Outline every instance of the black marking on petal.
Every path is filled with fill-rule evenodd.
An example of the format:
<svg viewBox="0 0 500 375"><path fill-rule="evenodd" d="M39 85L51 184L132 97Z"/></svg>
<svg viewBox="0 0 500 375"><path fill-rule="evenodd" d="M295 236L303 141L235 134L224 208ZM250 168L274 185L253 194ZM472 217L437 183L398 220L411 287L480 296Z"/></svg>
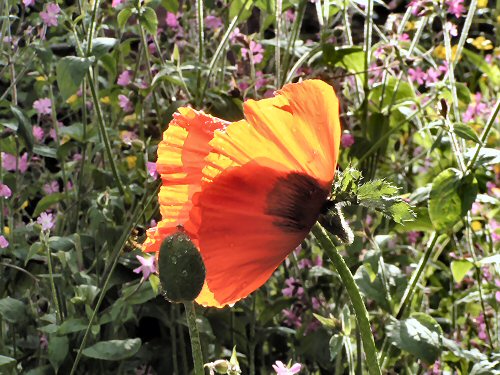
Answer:
<svg viewBox="0 0 500 375"><path fill-rule="evenodd" d="M323 188L316 179L308 175L294 172L282 177L278 178L277 183L267 197L267 207L265 213L276 217L274 224L279 227L288 232L308 232L317 219L321 209L328 195L329 191Z"/></svg>

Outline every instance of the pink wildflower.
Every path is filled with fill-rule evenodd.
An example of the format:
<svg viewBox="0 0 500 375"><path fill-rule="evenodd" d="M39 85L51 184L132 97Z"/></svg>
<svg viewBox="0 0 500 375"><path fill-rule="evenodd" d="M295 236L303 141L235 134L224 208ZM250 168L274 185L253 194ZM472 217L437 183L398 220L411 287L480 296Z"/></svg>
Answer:
<svg viewBox="0 0 500 375"><path fill-rule="evenodd" d="M154 162L149 162L149 160L146 164L148 172L149 175L155 179L158 178L158 175L156 167L156 163Z"/></svg>
<svg viewBox="0 0 500 375"><path fill-rule="evenodd" d="M0 198L9 198L12 194L12 192L10 188L6 185L2 183L0 183Z"/></svg>
<svg viewBox="0 0 500 375"><path fill-rule="evenodd" d="M126 96L122 94L118 95L119 102L119 106L121 107L124 112L132 112L133 110L133 105L129 98Z"/></svg>
<svg viewBox="0 0 500 375"><path fill-rule="evenodd" d="M0 248L7 248L9 245L9 243L7 239L2 235L0 235Z"/></svg>
<svg viewBox="0 0 500 375"><path fill-rule="evenodd" d="M286 309L282 310L282 314L283 314L285 319L284 320L285 324L286 324L292 327L299 328L302 326L302 319L296 312L291 309Z"/></svg>
<svg viewBox="0 0 500 375"><path fill-rule="evenodd" d="M441 72L439 69L435 69L431 67L432 68L429 68L425 74L426 74L426 81L425 83L428 88L432 83L435 83L439 81L439 78L441 74Z"/></svg>
<svg viewBox="0 0 500 375"><path fill-rule="evenodd" d="M55 218L53 214L48 212L42 212L38 218L37 219L37 223L41 225L42 229L42 231L45 231L49 230L53 228L55 224Z"/></svg>
<svg viewBox="0 0 500 375"><path fill-rule="evenodd" d="M343 133L341 137L341 144L343 148L349 148L355 143L354 136L350 133Z"/></svg>
<svg viewBox="0 0 500 375"><path fill-rule="evenodd" d="M276 361L272 366L275 371L277 375L293 375L299 373L301 369L301 364L297 363L293 364L291 367L287 367L284 363L280 361Z"/></svg>
<svg viewBox="0 0 500 375"><path fill-rule="evenodd" d="M126 86L130 84L132 80L132 75L131 71L127 70L125 70L119 75L117 80L117 84L121 86Z"/></svg>
<svg viewBox="0 0 500 375"><path fill-rule="evenodd" d="M125 1L123 0L113 0L111 5L114 9L115 8L120 5Z"/></svg>
<svg viewBox="0 0 500 375"><path fill-rule="evenodd" d="M209 28L210 29L215 30L221 27L222 27L223 23L220 18L215 16L210 15L206 17L204 21L205 27Z"/></svg>
<svg viewBox="0 0 500 375"><path fill-rule="evenodd" d="M34 137L37 142L42 142L44 137L44 129L39 126L33 126L32 131Z"/></svg>
<svg viewBox="0 0 500 375"><path fill-rule="evenodd" d="M43 22L46 26L57 26L58 24L58 16L60 12L60 7L55 3L49 3L44 11L40 12L40 16Z"/></svg>
<svg viewBox="0 0 500 375"><path fill-rule="evenodd" d="M43 188L44 191L47 195L59 192L59 183L55 180L51 182L44 185Z"/></svg>
<svg viewBox="0 0 500 375"><path fill-rule="evenodd" d="M52 107L52 103L50 98L43 98L36 100L33 104L33 108L35 109L37 113L41 115L45 114L50 115Z"/></svg>
<svg viewBox="0 0 500 375"><path fill-rule="evenodd" d="M410 39L409 35L406 33L402 33L399 37L399 41L409 41Z"/></svg>
<svg viewBox="0 0 500 375"><path fill-rule="evenodd" d="M411 245L415 245L420 236L420 233L416 231L411 231L407 233L407 237L408 241Z"/></svg>
<svg viewBox="0 0 500 375"><path fill-rule="evenodd" d="M135 273L142 273L144 281L148 279L150 275L156 272L155 257L153 256L146 257L146 258L136 254L136 258L140 261L141 265L132 271Z"/></svg>
<svg viewBox="0 0 500 375"><path fill-rule="evenodd" d="M243 58L246 60L246 59L250 59L250 54L251 54L253 58L253 62L256 64L260 63L263 59L263 54L264 50L261 44L257 43L252 40L249 44L248 48L243 47L241 50Z"/></svg>
<svg viewBox="0 0 500 375"><path fill-rule="evenodd" d="M302 286L301 287L301 282L292 277L285 279L285 284L288 286L282 290L282 294L286 297L292 297L297 296L295 297L301 298L304 294L304 290Z"/></svg>
<svg viewBox="0 0 500 375"><path fill-rule="evenodd" d="M288 22L293 23L296 17L294 10L290 9L288 9L285 14L285 18Z"/></svg>
<svg viewBox="0 0 500 375"><path fill-rule="evenodd" d="M416 82L420 85L422 85L423 84L425 79L426 79L426 75L420 67L418 67L415 69L411 68L408 70L409 78L412 82Z"/></svg>
<svg viewBox="0 0 500 375"><path fill-rule="evenodd" d="M482 102L482 95L479 91L474 95L474 99L472 103L470 103L466 111L463 116L463 122L467 122L480 119L482 116L486 116L489 112L489 108L486 104Z"/></svg>
<svg viewBox="0 0 500 375"><path fill-rule="evenodd" d="M256 73L255 88L258 90L263 87L267 84L267 80L262 72L263 71L257 71Z"/></svg>
<svg viewBox="0 0 500 375"><path fill-rule="evenodd" d="M31 6L35 4L35 0L23 0L23 3L25 7L27 7Z"/></svg>
<svg viewBox="0 0 500 375"><path fill-rule="evenodd" d="M235 27L233 31L231 33L229 37L230 42L234 44L235 43L244 38L245 36L240 30L238 27Z"/></svg>
<svg viewBox="0 0 500 375"><path fill-rule="evenodd" d="M179 27L179 23L177 17L174 13L168 12L167 13L165 20L166 23L168 27L175 29Z"/></svg>
<svg viewBox="0 0 500 375"><path fill-rule="evenodd" d="M445 2L448 7L448 13L453 14L456 18L460 18L465 12L466 10L464 5L463 4L463 0L446 0Z"/></svg>
<svg viewBox="0 0 500 375"><path fill-rule="evenodd" d="M28 165L27 159L28 155L29 154L25 153L20 157L22 158L17 158L16 156L6 153L2 152L2 168L3 168L8 171L16 171L16 167L17 165L19 171L22 173L26 172Z"/></svg>

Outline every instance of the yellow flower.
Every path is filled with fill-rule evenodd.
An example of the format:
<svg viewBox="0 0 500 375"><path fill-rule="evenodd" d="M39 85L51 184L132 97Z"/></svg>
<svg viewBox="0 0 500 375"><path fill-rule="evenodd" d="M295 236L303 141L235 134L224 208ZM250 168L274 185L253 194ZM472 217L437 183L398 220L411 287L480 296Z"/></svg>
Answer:
<svg viewBox="0 0 500 375"><path fill-rule="evenodd" d="M444 45L440 44L434 49L433 54L436 57L440 59L445 60L446 58L446 48ZM458 47L458 45L455 45L451 47L451 56L452 60L454 60L456 56Z"/></svg>
<svg viewBox="0 0 500 375"><path fill-rule="evenodd" d="M405 31L410 31L415 29L416 27L415 28L415 23L411 21L408 21L405 26Z"/></svg>
<svg viewBox="0 0 500 375"><path fill-rule="evenodd" d="M128 168L131 169L132 169L136 166L137 158L136 156L127 156L126 159Z"/></svg>
<svg viewBox="0 0 500 375"><path fill-rule="evenodd" d="M497 23L500 24L500 15L498 16L497 17Z"/></svg>
<svg viewBox="0 0 500 375"><path fill-rule="evenodd" d="M135 114L135 113L130 115L124 116L123 121L126 123L135 121L137 118Z"/></svg>
<svg viewBox="0 0 500 375"><path fill-rule="evenodd" d="M27 199L26 202L25 200L21 206L22 209L24 209L28 206L29 202Z"/></svg>
<svg viewBox="0 0 500 375"><path fill-rule="evenodd" d="M488 0L478 0L477 4L477 8L483 8L487 7L488 3Z"/></svg>
<svg viewBox="0 0 500 375"><path fill-rule="evenodd" d="M483 36L479 36L474 39L470 38L467 41L470 43L476 48L480 50L492 50L494 47L491 41L487 39Z"/></svg>
<svg viewBox="0 0 500 375"><path fill-rule="evenodd" d="M36 79L35 77L36 81L45 81L48 79L44 76L40 75L41 76L37 76Z"/></svg>
<svg viewBox="0 0 500 375"><path fill-rule="evenodd" d="M108 105L111 102L109 96L104 96L106 97L103 97L100 99L101 103Z"/></svg>
<svg viewBox="0 0 500 375"><path fill-rule="evenodd" d="M5 235L9 235L10 233L11 232L9 227L8 226L4 226L3 231L3 232Z"/></svg>
<svg viewBox="0 0 500 375"><path fill-rule="evenodd" d="M482 225L481 222L477 221L473 221L471 224L471 228L476 232L481 230L482 229Z"/></svg>
<svg viewBox="0 0 500 375"><path fill-rule="evenodd" d="M71 105L72 104L76 102L78 98L79 97L75 94L71 95L66 101L66 103Z"/></svg>
<svg viewBox="0 0 500 375"><path fill-rule="evenodd" d="M61 139L61 144L65 144L66 143L71 139L69 135L65 134L67 135L64 135Z"/></svg>

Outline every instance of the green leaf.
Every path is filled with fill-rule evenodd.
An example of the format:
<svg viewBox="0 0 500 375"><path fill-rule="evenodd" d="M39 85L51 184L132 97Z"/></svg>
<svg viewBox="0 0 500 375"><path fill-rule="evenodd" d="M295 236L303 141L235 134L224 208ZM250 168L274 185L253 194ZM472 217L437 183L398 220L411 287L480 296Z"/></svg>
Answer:
<svg viewBox="0 0 500 375"><path fill-rule="evenodd" d="M5 373L6 374L14 368L16 364L16 360L13 358L1 355L0 356L0 373L4 374Z"/></svg>
<svg viewBox="0 0 500 375"><path fill-rule="evenodd" d="M484 57L469 50L463 48L462 52L467 59L471 61L475 68L477 68L484 73L489 81L493 83L494 86L500 86L500 70L498 66L491 64L487 63Z"/></svg>
<svg viewBox="0 0 500 375"><path fill-rule="evenodd" d="M429 316L421 313L417 313L412 317L408 319L390 323L387 328L388 337L393 345L402 350L409 352L417 358L431 365L439 357L441 349L442 337L442 332L437 322Z"/></svg>
<svg viewBox="0 0 500 375"><path fill-rule="evenodd" d="M484 166L499 164L500 162L500 149L482 147L479 151L479 153L476 161L474 167L475 168L486 167ZM476 151L476 147L468 149L465 154L465 158L468 162L471 160Z"/></svg>
<svg viewBox="0 0 500 375"><path fill-rule="evenodd" d="M453 126L453 132L459 137L464 139L473 141L479 144L481 144L480 140L474 131L470 126L465 124L460 123Z"/></svg>
<svg viewBox="0 0 500 375"><path fill-rule="evenodd" d="M450 266L453 277L455 281L455 282L460 283L463 279L467 273L469 271L474 267L473 263L470 262L466 260L455 260L451 262Z"/></svg>
<svg viewBox="0 0 500 375"><path fill-rule="evenodd" d="M141 24L150 34L155 35L156 35L157 30L158 26L158 21L156 13L153 8L148 7L144 7L139 17L139 19Z"/></svg>
<svg viewBox="0 0 500 375"><path fill-rule="evenodd" d="M68 353L69 345L69 341L67 336L57 336L53 335L49 337L48 350L48 354L49 360L51 364L57 373L61 365L64 361Z"/></svg>
<svg viewBox="0 0 500 375"><path fill-rule="evenodd" d="M132 13L132 9L130 8L124 8L119 12L117 17L118 27L121 29L123 29L127 22L130 17L131 17Z"/></svg>
<svg viewBox="0 0 500 375"><path fill-rule="evenodd" d="M462 202L458 190L460 183L460 175L459 171L453 168L449 168L440 173L434 180L432 186L428 205L429 207L429 215L436 230L450 230L453 225L461 218L462 208Z"/></svg>
<svg viewBox="0 0 500 375"><path fill-rule="evenodd" d="M239 14L240 10L244 5L246 7L245 8L242 12L241 16L240 17L240 22L246 21L251 15L252 13L253 2L252 1L240 0L233 0L230 2L229 13L229 20L231 20Z"/></svg>
<svg viewBox="0 0 500 375"><path fill-rule="evenodd" d="M325 328L334 330L338 330L341 325L341 322L331 316L327 318L322 316L315 313L313 313L313 315Z"/></svg>
<svg viewBox="0 0 500 375"><path fill-rule="evenodd" d="M94 344L94 345L83 350L82 354L87 357L97 359L115 361L123 360L131 357L137 353L141 346L141 338L134 338L136 339L116 340L104 341Z"/></svg>
<svg viewBox="0 0 500 375"><path fill-rule="evenodd" d="M387 113L388 107L405 101L415 101L415 93L411 86L408 82L400 81L398 85L398 79L390 77L385 84L379 84L370 91L369 97L369 101L379 108L383 113ZM383 103L380 102L383 97Z"/></svg>
<svg viewBox="0 0 500 375"><path fill-rule="evenodd" d="M175 13L177 12L179 8L179 4L178 0L162 0L161 3L161 4L168 12Z"/></svg>
<svg viewBox="0 0 500 375"><path fill-rule="evenodd" d="M42 198L38 203L34 211L32 216L35 217L39 216L41 213L45 211L53 205L54 205L60 201L65 197L64 193L52 193L54 194L47 195Z"/></svg>
<svg viewBox="0 0 500 375"><path fill-rule="evenodd" d="M165 292L165 297L173 302L193 301L199 295L205 280L205 267L199 251L191 241L188 235L182 232L177 232L165 239L162 243L160 248L158 264L160 282Z"/></svg>
<svg viewBox="0 0 500 375"><path fill-rule="evenodd" d="M95 59L94 57L84 58L73 56L67 56L60 59L56 67L56 76L58 85L62 98L65 100L75 93L78 89L88 69Z"/></svg>
<svg viewBox="0 0 500 375"><path fill-rule="evenodd" d="M35 145L33 148L33 152L38 155L46 157L51 157L49 158L57 159L57 154L56 149L43 145Z"/></svg>
<svg viewBox="0 0 500 375"><path fill-rule="evenodd" d="M343 345L344 339L343 335L338 334L334 334L330 339L329 343L330 355L330 360L333 361L341 350Z"/></svg>
<svg viewBox="0 0 500 375"><path fill-rule="evenodd" d="M34 138L32 128L32 126L30 122L19 108L15 106L11 106L10 108L12 112L18 121L18 125L17 132L19 136L23 139L28 150L30 153L33 149L34 143Z"/></svg>
<svg viewBox="0 0 500 375"><path fill-rule="evenodd" d="M329 44L325 43L322 45L323 53L323 58L327 65L334 67L341 67L350 72L354 73L358 73L364 71L364 60L365 54L362 47L356 47L338 48L333 44Z"/></svg>
<svg viewBox="0 0 500 375"><path fill-rule="evenodd" d="M104 37L98 37L93 40L92 45L92 49L91 54L97 59L99 59L104 55L110 51L118 44L118 40L116 38Z"/></svg>
<svg viewBox="0 0 500 375"><path fill-rule="evenodd" d="M64 335L77 332L82 331L86 329L88 324L86 320L77 318L69 318L62 323L57 330L57 334L60 335Z"/></svg>
<svg viewBox="0 0 500 375"><path fill-rule="evenodd" d="M5 297L7 298L0 299L0 314L4 320L10 323L16 323L20 324L24 323L27 319L27 312L26 307L24 303L16 299L9 297Z"/></svg>

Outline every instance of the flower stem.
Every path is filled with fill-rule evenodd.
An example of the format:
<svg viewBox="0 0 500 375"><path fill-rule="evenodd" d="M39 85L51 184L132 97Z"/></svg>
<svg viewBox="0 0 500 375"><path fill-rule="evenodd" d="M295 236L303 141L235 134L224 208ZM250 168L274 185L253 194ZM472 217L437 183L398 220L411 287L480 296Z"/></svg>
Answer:
<svg viewBox="0 0 500 375"><path fill-rule="evenodd" d="M335 246L324 228L318 222L312 227L312 232L334 265L347 291L354 309L362 340L365 353L368 370L371 375L375 374L380 375L381 371L378 363L376 349L368 317L368 313L364 304L358 288L350 271L344 260L337 250Z"/></svg>
<svg viewBox="0 0 500 375"><path fill-rule="evenodd" d="M194 365L194 375L204 375L203 359L200 340L199 333L196 320L196 316L194 304L191 300L188 302L184 302L184 305L186 313L186 317L189 329L191 344L192 353Z"/></svg>

